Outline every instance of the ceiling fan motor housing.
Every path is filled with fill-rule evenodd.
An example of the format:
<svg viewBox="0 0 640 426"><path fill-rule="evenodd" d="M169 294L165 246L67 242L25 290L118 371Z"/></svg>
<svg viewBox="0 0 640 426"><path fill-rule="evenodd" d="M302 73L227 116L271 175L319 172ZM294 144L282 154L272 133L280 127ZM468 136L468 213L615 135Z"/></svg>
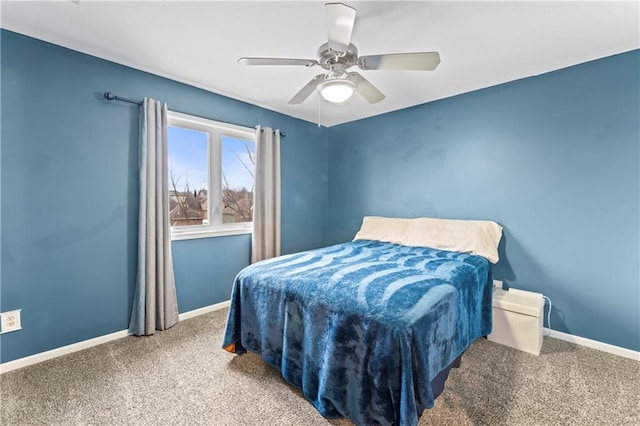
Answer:
<svg viewBox="0 0 640 426"><path fill-rule="evenodd" d="M328 43L325 43L319 47L317 53L317 59L318 65L327 70L333 70L333 68L342 68L343 71L357 64L358 56L357 47L350 43L346 52L338 52L329 48ZM334 66L338 65L338 67Z"/></svg>

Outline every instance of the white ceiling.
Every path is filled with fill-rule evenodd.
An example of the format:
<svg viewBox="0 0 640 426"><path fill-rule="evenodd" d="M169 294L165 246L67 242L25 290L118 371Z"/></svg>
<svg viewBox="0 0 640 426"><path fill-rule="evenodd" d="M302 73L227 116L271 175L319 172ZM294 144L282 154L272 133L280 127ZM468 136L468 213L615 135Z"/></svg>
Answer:
<svg viewBox="0 0 640 426"><path fill-rule="evenodd" d="M344 2L358 10L352 40L361 55L423 51L440 51L441 63L434 72L400 71L361 71L387 98L372 106L356 95L346 105L336 106L320 101L316 92L300 105L288 105L288 100L321 69L317 67L243 66L236 62L240 56L307 58L315 59L317 47L326 42L324 2L314 1L290 2L100 2L77 0L52 2L1 2L1 24L4 28L189 84L299 118L329 126L351 121L550 71L599 58L640 48L639 2L525 2L521 1L499 2Z"/></svg>

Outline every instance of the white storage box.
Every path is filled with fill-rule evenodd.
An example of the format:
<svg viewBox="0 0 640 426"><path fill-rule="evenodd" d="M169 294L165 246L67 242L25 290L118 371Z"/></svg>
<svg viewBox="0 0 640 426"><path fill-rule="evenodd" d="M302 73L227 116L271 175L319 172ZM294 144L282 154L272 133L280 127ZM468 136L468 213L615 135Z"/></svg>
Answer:
<svg viewBox="0 0 640 426"><path fill-rule="evenodd" d="M544 300L542 294L513 289L507 290L495 289L493 296L493 328L492 333L488 335L488 340L515 348L532 354L539 355L543 339L543 318Z"/></svg>

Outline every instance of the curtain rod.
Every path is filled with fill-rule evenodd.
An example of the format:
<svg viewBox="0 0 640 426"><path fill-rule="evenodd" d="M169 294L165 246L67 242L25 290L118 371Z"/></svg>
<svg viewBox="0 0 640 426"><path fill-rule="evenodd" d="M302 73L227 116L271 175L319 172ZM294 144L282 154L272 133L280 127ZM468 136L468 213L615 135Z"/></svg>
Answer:
<svg viewBox="0 0 640 426"><path fill-rule="evenodd" d="M144 103L141 101L137 101L132 99L121 97L117 95L115 95L110 92L104 92L104 98L107 100L112 101L112 100L124 102L134 104L140 106ZM280 136L284 138L285 136L286 138L286 133L281 131L280 132ZM229 124L235 125L237 124L230 123L226 123ZM247 126L241 125L237 125L240 126L245 127ZM265 129L260 129L263 130Z"/></svg>

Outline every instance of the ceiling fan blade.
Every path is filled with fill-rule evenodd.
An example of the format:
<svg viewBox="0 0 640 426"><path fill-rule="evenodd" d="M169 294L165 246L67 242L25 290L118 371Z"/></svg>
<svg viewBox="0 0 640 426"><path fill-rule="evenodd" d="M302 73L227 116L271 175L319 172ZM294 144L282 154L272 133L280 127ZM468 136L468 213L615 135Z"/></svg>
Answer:
<svg viewBox="0 0 640 426"><path fill-rule="evenodd" d="M350 80L357 84L356 91L371 104L379 102L383 100L386 96L381 92L367 80L363 76L356 72L351 72L348 76L349 80Z"/></svg>
<svg viewBox="0 0 640 426"><path fill-rule="evenodd" d="M284 65L305 66L310 67L318 64L316 60L302 59L278 58L243 57L241 57L237 62L243 65Z"/></svg>
<svg viewBox="0 0 640 426"><path fill-rule="evenodd" d="M300 104L310 96L316 88L318 84L319 84L324 80L325 74L318 74L299 91L288 103L291 104Z"/></svg>
<svg viewBox="0 0 640 426"><path fill-rule="evenodd" d="M358 66L364 70L414 70L431 71L435 69L440 62L440 57L438 52L417 52L415 53L408 53L390 54L363 56L358 59Z"/></svg>
<svg viewBox="0 0 640 426"><path fill-rule="evenodd" d="M356 10L348 6L341 3L325 3L325 9L328 38L328 45L330 49L340 52L347 52L348 50L355 21L356 14Z"/></svg>

